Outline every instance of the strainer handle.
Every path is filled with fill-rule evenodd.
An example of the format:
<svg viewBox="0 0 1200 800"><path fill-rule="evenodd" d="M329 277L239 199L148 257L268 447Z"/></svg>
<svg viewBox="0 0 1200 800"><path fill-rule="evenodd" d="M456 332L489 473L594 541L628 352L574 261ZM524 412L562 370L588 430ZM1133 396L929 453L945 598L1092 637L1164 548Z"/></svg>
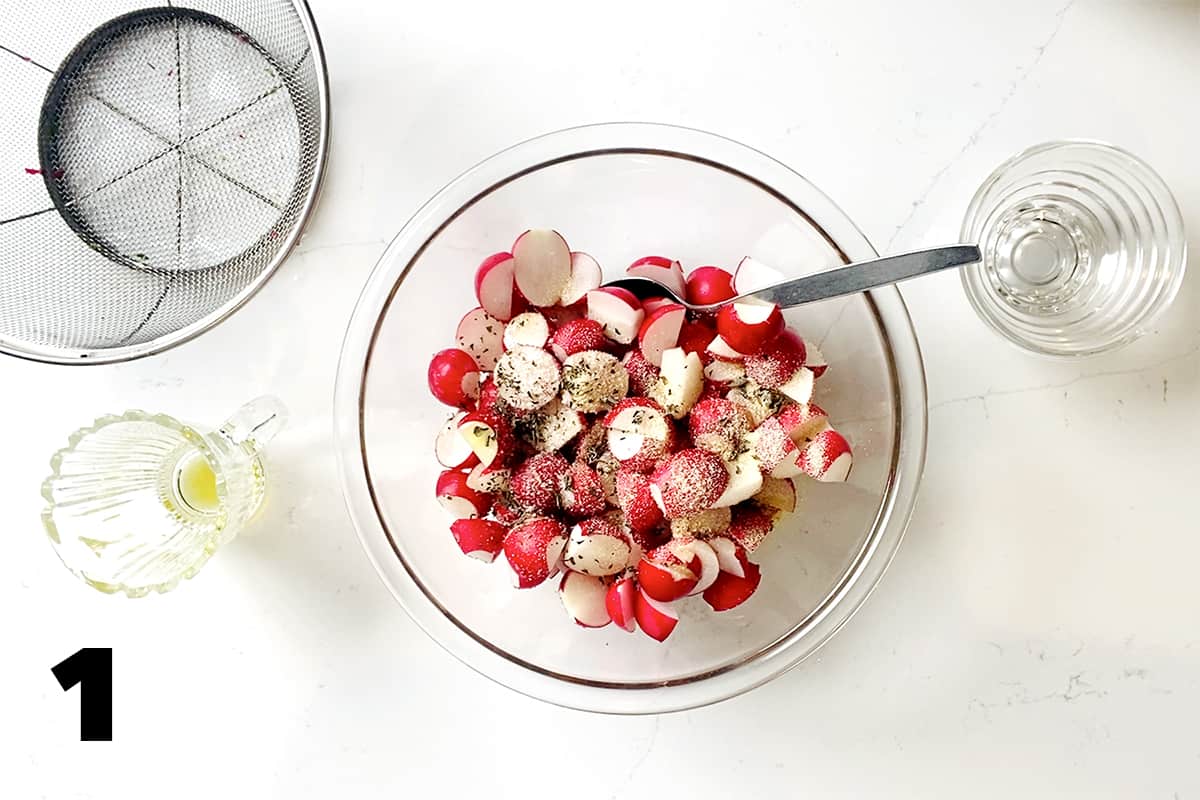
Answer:
<svg viewBox="0 0 1200 800"><path fill-rule="evenodd" d="M223 436L253 452L260 450L283 428L286 422L287 412L282 402L276 397L267 395L252 400L241 407L219 427L219 431Z"/></svg>

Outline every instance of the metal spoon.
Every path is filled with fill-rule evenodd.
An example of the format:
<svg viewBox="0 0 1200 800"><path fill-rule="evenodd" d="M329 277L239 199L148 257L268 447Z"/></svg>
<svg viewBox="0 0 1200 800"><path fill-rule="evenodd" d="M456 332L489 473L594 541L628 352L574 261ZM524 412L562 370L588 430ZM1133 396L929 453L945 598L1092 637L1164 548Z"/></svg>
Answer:
<svg viewBox="0 0 1200 800"><path fill-rule="evenodd" d="M712 312L727 304L738 302L773 304L786 308L826 299L857 293L927 274L980 261L981 253L977 245L958 244L917 251L860 262L786 281L743 294L719 303L704 305L691 304L660 282L646 277L626 277L607 282L604 286L625 288L639 298L667 297L693 311Z"/></svg>

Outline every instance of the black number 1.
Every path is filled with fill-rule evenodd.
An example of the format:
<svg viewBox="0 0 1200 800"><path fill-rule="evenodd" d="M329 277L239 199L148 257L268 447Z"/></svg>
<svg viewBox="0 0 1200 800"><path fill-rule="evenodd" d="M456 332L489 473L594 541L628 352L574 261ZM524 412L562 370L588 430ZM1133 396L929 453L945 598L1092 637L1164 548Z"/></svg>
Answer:
<svg viewBox="0 0 1200 800"><path fill-rule="evenodd" d="M68 691L78 683L80 686L80 741L112 741L112 648L82 648L52 668L53 673L64 691Z"/></svg>

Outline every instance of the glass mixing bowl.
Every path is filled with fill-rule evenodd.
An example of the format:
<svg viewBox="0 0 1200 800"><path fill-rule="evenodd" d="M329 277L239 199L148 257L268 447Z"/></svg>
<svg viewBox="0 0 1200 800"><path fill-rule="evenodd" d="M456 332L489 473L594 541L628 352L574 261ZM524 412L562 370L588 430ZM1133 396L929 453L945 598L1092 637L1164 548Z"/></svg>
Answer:
<svg viewBox="0 0 1200 800"><path fill-rule="evenodd" d="M694 130L647 124L609 124L564 130L517 145L468 170L422 207L393 240L370 276L351 320L339 367L335 414L337 449L347 504L365 549L386 584L414 620L438 643L473 669L519 692L560 705L608 713L655 713L701 706L748 691L796 665L834 634L864 601L894 555L913 507L926 446L926 395L921 355L905 305L894 287L787 311L789 324L819 343L831 366L817 384L816 399L854 446L855 465L846 484L821 484L798 478L801 503L756 553L764 578L754 597L736 609L715 615L698 597L683 601L679 626L664 644L617 628L585 629L570 623L557 597L554 579L532 590L514 590L502 564L485 564L460 554L433 491L440 468L433 456L433 439L450 411L429 396L425 376L430 355L453 344L458 319L475 304L472 278L479 262L529 227L555 227L574 248L592 253L612 279L639 255L668 254L690 267L713 263L731 268L747 254L795 275L877 255L865 237L833 202L788 167L734 141Z"/></svg>

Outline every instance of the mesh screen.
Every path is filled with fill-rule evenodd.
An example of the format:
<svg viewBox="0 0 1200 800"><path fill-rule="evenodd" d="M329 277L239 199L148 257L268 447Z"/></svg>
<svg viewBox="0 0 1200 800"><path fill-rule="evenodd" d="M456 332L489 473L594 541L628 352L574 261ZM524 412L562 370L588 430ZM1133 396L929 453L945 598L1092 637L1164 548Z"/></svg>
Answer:
<svg viewBox="0 0 1200 800"><path fill-rule="evenodd" d="M152 7L103 0L86 4L47 0L21 3L0 20L0 77L13 109L0 118L0 347L26 354L30 348L67 356L112 348L153 349L155 341L217 313L276 264L318 184L325 127L319 89L325 78L300 14L290 0L203 0Z"/></svg>

